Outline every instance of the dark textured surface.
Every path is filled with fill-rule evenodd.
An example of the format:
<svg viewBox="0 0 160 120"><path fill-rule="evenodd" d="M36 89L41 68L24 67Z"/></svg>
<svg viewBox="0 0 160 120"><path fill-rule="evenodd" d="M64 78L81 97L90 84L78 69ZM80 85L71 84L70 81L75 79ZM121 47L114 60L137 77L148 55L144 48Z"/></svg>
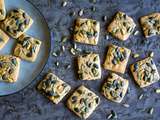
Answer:
<svg viewBox="0 0 160 120"><path fill-rule="evenodd" d="M66 97L60 104L56 105L52 104L52 103L36 91L35 87L38 81L42 79L43 77L50 69L56 73L59 77L63 79L71 85L73 90L81 84L85 84L89 88L97 93L101 98L101 103L93 114L88 118L91 120L105 120L108 115L112 109L116 111L118 116L118 120L158 120L160 116L160 96L154 93L154 89L160 87L160 83L156 83L144 89L141 89L137 87L132 78L128 73L128 69L125 75L121 75L125 78L128 78L130 83L130 91L125 97L121 104L114 103L107 100L99 93L100 87L109 72L103 69L103 75L101 80L93 81L78 81L75 76L76 73L74 69L75 57L76 56L72 56L67 49L61 56L56 58L51 55L47 64L44 70L37 79L30 86L18 93L10 96L0 97L0 120L75 120L79 118L68 110L65 105ZM107 44L112 43L130 48L134 52L141 54L141 58L145 57L151 50L155 52L155 56L154 59L160 73L160 46L159 37L153 37L147 40L143 36L141 31L139 35L130 37L126 42L121 42L115 39L110 36L109 40L105 40L105 29L106 25L111 19L114 14L119 10L121 10L125 12L129 15L133 17L137 24L137 29L142 30L139 29L138 18L151 12L160 11L160 0L97 0L96 4L91 3L86 0L70 0L66 7L61 7L61 0L51 0L52 2L51 7L48 6L48 0L29 0L38 7L45 17L48 23L51 30L52 37L54 32L54 39L52 39L52 49L56 50L60 48L60 44L55 41L60 41L62 36L65 35L69 36L70 35L68 30L77 16L71 18L69 15L71 11L75 11L77 15L80 8L84 8L85 10L83 17L87 17L96 19L101 21L101 36L98 45L93 47L87 45L77 44L78 48L85 50L89 50L94 51L100 54L102 64L104 61L104 56L106 52L106 48ZM154 107L154 111L153 116L147 113L149 107ZM65 64L72 63L71 69L67 70L65 68ZM107 22L102 22L102 18L105 14L108 17ZM72 44L71 40L70 40L64 44L67 47L71 46ZM129 103L130 107L126 108L122 106L122 103ZM138 97L142 92L145 96L140 100L138 100ZM57 61L61 62L60 63L60 67L56 67L54 63ZM91 12L91 7L96 6L96 12ZM130 61L128 65L132 63L137 59L130 58Z"/></svg>

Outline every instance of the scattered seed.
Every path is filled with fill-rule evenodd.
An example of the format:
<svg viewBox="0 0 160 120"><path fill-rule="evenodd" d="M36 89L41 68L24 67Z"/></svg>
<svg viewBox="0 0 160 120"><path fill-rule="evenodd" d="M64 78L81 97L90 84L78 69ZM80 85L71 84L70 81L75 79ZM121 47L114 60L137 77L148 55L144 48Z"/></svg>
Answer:
<svg viewBox="0 0 160 120"><path fill-rule="evenodd" d="M114 119L117 119L117 113L113 110L111 110L112 117L110 118Z"/></svg>
<svg viewBox="0 0 160 120"><path fill-rule="evenodd" d="M75 49L77 49L77 44L75 42L73 45L74 50Z"/></svg>
<svg viewBox="0 0 160 120"><path fill-rule="evenodd" d="M105 39L108 40L109 38L109 36L107 35L105 35Z"/></svg>
<svg viewBox="0 0 160 120"><path fill-rule="evenodd" d="M142 99L144 95L142 93L138 98L140 101Z"/></svg>
<svg viewBox="0 0 160 120"><path fill-rule="evenodd" d="M66 69L70 69L71 67L71 65L69 63L66 67Z"/></svg>
<svg viewBox="0 0 160 120"><path fill-rule="evenodd" d="M122 105L127 108L131 106L130 105L125 103Z"/></svg>
<svg viewBox="0 0 160 120"><path fill-rule="evenodd" d="M148 112L151 116L152 115L154 111L154 109L155 108L151 107Z"/></svg>
<svg viewBox="0 0 160 120"><path fill-rule="evenodd" d="M134 35L138 35L139 33L139 31L135 31L134 34Z"/></svg>
<svg viewBox="0 0 160 120"><path fill-rule="evenodd" d="M78 13L79 16L82 16L84 13L84 9L80 9L80 11Z"/></svg>
<svg viewBox="0 0 160 120"><path fill-rule="evenodd" d="M59 65L59 62L55 62L55 64L58 68Z"/></svg>
<svg viewBox="0 0 160 120"><path fill-rule="evenodd" d="M67 36L63 36L61 40L62 43L65 43L68 39L68 37Z"/></svg>
<svg viewBox="0 0 160 120"><path fill-rule="evenodd" d="M136 53L134 55L133 53L133 58L138 58L140 55Z"/></svg>
<svg viewBox="0 0 160 120"><path fill-rule="evenodd" d="M96 7L94 6L93 5L91 9L94 13L96 11Z"/></svg>
<svg viewBox="0 0 160 120"><path fill-rule="evenodd" d="M51 54L55 57L57 57L58 56L56 52L54 52Z"/></svg>
<svg viewBox="0 0 160 120"><path fill-rule="evenodd" d="M70 16L75 16L76 14L76 12L74 11L70 13Z"/></svg>
<svg viewBox="0 0 160 120"><path fill-rule="evenodd" d="M101 19L105 22L107 20L107 16L103 16L103 19Z"/></svg>
<svg viewBox="0 0 160 120"><path fill-rule="evenodd" d="M74 48L71 48L70 51L72 55L76 55L76 52Z"/></svg>
<svg viewBox="0 0 160 120"><path fill-rule="evenodd" d="M155 92L158 94L160 94L160 88L156 89L155 88Z"/></svg>
<svg viewBox="0 0 160 120"><path fill-rule="evenodd" d="M154 57L154 52L151 51L149 54L149 57Z"/></svg>
<svg viewBox="0 0 160 120"><path fill-rule="evenodd" d="M78 48L77 49L76 48L77 52L82 52L82 49Z"/></svg>
<svg viewBox="0 0 160 120"><path fill-rule="evenodd" d="M62 7L68 6L67 5L67 1L65 1L62 3Z"/></svg>
<svg viewBox="0 0 160 120"><path fill-rule="evenodd" d="M109 114L107 118L107 119L111 119L112 118L112 114Z"/></svg>
<svg viewBox="0 0 160 120"><path fill-rule="evenodd" d="M63 53L65 50L65 46L63 44L62 49Z"/></svg>

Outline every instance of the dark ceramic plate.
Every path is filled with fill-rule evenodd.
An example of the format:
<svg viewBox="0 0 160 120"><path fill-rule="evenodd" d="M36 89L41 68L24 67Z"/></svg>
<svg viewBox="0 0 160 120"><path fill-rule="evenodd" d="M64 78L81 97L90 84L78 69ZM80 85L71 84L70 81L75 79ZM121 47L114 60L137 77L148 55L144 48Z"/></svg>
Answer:
<svg viewBox="0 0 160 120"><path fill-rule="evenodd" d="M38 10L29 2L25 0L5 0L5 1L7 12L12 9L19 8L23 9L25 11L31 16L34 21L33 25L31 27L27 32L27 34L37 38L41 40L42 42L42 44L40 52L36 61L36 62L33 63L27 62L23 60L21 61L21 65L20 70L19 77L16 83L11 84L9 83L0 83L0 96L7 95L17 92L24 88L36 78L36 76L38 76L44 67L48 59L48 58L50 51L50 32L47 24L44 18ZM0 54L11 54L13 49L16 42L16 40L10 38L9 42L7 44L0 52Z"/></svg>

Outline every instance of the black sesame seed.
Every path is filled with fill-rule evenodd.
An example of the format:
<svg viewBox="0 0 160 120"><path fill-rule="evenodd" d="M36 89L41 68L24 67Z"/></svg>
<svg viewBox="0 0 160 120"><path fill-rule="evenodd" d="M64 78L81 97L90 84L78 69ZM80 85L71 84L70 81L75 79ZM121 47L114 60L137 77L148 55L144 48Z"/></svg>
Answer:
<svg viewBox="0 0 160 120"><path fill-rule="evenodd" d="M10 27L8 25L6 28L6 31L10 32Z"/></svg>
<svg viewBox="0 0 160 120"><path fill-rule="evenodd" d="M80 111L78 108L74 108L75 113L76 112L80 112Z"/></svg>
<svg viewBox="0 0 160 120"><path fill-rule="evenodd" d="M77 101L77 96L72 96L71 100L72 98L72 103L76 103Z"/></svg>
<svg viewBox="0 0 160 120"><path fill-rule="evenodd" d="M81 94L82 94L82 91L81 90L77 90L78 93Z"/></svg>
<svg viewBox="0 0 160 120"><path fill-rule="evenodd" d="M32 57L32 53L30 52L29 52L25 55L28 57Z"/></svg>
<svg viewBox="0 0 160 120"><path fill-rule="evenodd" d="M88 93L88 96L92 96L92 93Z"/></svg>
<svg viewBox="0 0 160 120"><path fill-rule="evenodd" d="M93 65L94 68L98 69L99 67L95 62Z"/></svg>
<svg viewBox="0 0 160 120"><path fill-rule="evenodd" d="M95 99L96 104L99 104L100 100L98 97Z"/></svg>
<svg viewBox="0 0 160 120"><path fill-rule="evenodd" d="M7 80L8 79L6 74L4 74L3 76L2 74L2 79L5 80Z"/></svg>
<svg viewBox="0 0 160 120"><path fill-rule="evenodd" d="M20 12L17 10L13 10L13 12L18 13L16 12Z"/></svg>

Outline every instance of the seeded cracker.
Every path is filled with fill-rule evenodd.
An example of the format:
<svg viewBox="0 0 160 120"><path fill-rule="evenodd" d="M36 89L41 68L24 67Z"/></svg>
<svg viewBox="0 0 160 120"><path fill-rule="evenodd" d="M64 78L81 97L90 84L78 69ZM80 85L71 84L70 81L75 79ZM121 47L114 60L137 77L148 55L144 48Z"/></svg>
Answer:
<svg viewBox="0 0 160 120"><path fill-rule="evenodd" d="M121 73L125 73L126 68L129 58L131 52L132 51L124 47L119 47L115 45L110 45L107 53L105 62L104 63L104 68L112 71Z"/></svg>
<svg viewBox="0 0 160 120"><path fill-rule="evenodd" d="M84 80L93 80L100 79L101 77L101 72L100 59L98 54L97 54L92 53L88 54L78 57L78 71L79 79Z"/></svg>
<svg viewBox="0 0 160 120"><path fill-rule="evenodd" d="M160 35L160 13L153 13L151 14L150 14L146 16L141 17L140 20L141 25L145 36L147 39L147 37L151 37L155 35Z"/></svg>
<svg viewBox="0 0 160 120"><path fill-rule="evenodd" d="M20 57L20 58L28 61L33 62L35 61L38 55L40 49L41 43L41 41L37 39L27 35L21 35L18 39L18 43L17 43L15 48L14 51L14 55Z"/></svg>
<svg viewBox="0 0 160 120"><path fill-rule="evenodd" d="M127 40L131 34L132 34L134 30L136 25L131 17L127 16L126 14L122 12L118 12L115 16L113 20L110 24L107 29L108 32L112 34L112 36L113 36L123 41Z"/></svg>
<svg viewBox="0 0 160 120"><path fill-rule="evenodd" d="M39 83L37 89L38 87L38 90L50 100L54 103L57 104L63 99L66 94L68 94L69 90L70 92L71 87L66 83L59 78L55 75L52 73L48 73L44 80L43 80Z"/></svg>
<svg viewBox="0 0 160 120"><path fill-rule="evenodd" d="M30 16L21 9L16 9L18 10L14 10L10 11L6 18L3 22L1 26L2 29L6 32L12 37L14 38L18 38L20 36L30 28L33 22L33 21Z"/></svg>
<svg viewBox="0 0 160 120"><path fill-rule="evenodd" d="M108 99L115 102L120 103L123 99L127 91L129 83L128 80L124 79L118 75L114 73L111 73L108 78L105 82L102 87L102 94Z"/></svg>
<svg viewBox="0 0 160 120"><path fill-rule="evenodd" d="M6 15L5 2L4 0L0 0L0 21L5 19Z"/></svg>
<svg viewBox="0 0 160 120"><path fill-rule="evenodd" d="M0 81L5 82L13 83L17 81L19 73L20 63L20 59L14 56L8 55L0 55Z"/></svg>
<svg viewBox="0 0 160 120"><path fill-rule="evenodd" d="M78 18L76 21L74 30L74 34L73 37L76 42L85 43L83 44L97 45L98 43L99 36L100 30L100 23L98 21L90 19L83 18L82 20L82 18Z"/></svg>
<svg viewBox="0 0 160 120"><path fill-rule="evenodd" d="M148 86L156 82L160 79L158 71L154 62L153 63L153 59L150 57L148 57L144 59L137 62L133 64L132 64L130 68L133 76L136 82L139 86L143 88L144 87Z"/></svg>
<svg viewBox="0 0 160 120"><path fill-rule="evenodd" d="M5 46L9 39L8 35L0 29L0 50Z"/></svg>
<svg viewBox="0 0 160 120"><path fill-rule="evenodd" d="M100 102L100 98L94 93L84 86L83 85L81 86L76 90L75 91L68 100L67 103L68 108L75 113L75 114L84 119L87 119L93 112L99 104Z"/></svg>

